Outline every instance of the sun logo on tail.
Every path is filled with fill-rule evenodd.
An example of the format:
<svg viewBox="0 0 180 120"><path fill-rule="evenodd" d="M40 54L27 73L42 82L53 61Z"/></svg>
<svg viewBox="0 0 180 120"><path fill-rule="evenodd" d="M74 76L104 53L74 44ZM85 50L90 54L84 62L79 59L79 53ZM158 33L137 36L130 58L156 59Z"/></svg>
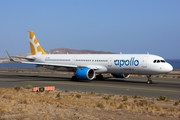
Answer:
<svg viewBox="0 0 180 120"><path fill-rule="evenodd" d="M30 46L31 55L33 55L42 54L40 55L46 54L46 53L41 46L38 41L34 34L34 32L30 30L29 32L28 30L29 34L29 38Z"/></svg>

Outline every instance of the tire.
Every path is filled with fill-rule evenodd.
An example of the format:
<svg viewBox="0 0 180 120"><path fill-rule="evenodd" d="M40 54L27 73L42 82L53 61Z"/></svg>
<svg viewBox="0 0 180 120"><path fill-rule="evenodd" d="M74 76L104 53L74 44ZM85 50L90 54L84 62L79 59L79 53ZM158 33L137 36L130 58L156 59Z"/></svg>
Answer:
<svg viewBox="0 0 180 120"><path fill-rule="evenodd" d="M102 75L96 75L96 80L103 80L104 79Z"/></svg>
<svg viewBox="0 0 180 120"><path fill-rule="evenodd" d="M44 90L44 87L39 87L38 92L44 92L45 88Z"/></svg>
<svg viewBox="0 0 180 120"><path fill-rule="evenodd" d="M79 80L75 77L77 76L72 76L71 80L73 81L77 81Z"/></svg>
<svg viewBox="0 0 180 120"><path fill-rule="evenodd" d="M154 83L150 80L151 81L147 81L147 84L151 84Z"/></svg>

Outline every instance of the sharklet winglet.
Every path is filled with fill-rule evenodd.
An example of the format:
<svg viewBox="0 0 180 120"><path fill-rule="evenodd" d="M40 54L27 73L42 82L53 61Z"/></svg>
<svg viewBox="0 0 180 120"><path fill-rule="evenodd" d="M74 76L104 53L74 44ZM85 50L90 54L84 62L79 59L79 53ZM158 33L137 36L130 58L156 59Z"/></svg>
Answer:
<svg viewBox="0 0 180 120"><path fill-rule="evenodd" d="M14 61L6 49L5 51L10 61Z"/></svg>

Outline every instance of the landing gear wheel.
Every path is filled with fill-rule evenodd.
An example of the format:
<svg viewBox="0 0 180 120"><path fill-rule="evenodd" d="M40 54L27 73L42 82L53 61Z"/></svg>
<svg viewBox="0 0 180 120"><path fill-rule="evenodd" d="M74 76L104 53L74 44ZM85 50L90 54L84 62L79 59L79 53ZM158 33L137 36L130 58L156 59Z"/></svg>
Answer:
<svg viewBox="0 0 180 120"><path fill-rule="evenodd" d="M99 74L100 75L96 75L96 80L103 80L103 78L104 80L103 75Z"/></svg>
<svg viewBox="0 0 180 120"><path fill-rule="evenodd" d="M152 84L153 83L152 80L148 80L147 83L148 84Z"/></svg>
<svg viewBox="0 0 180 120"><path fill-rule="evenodd" d="M78 79L77 80L76 76L72 76L71 80L73 81L77 81Z"/></svg>
<svg viewBox="0 0 180 120"><path fill-rule="evenodd" d="M147 75L148 80L147 83L148 84L152 84L153 82L151 79L151 75Z"/></svg>

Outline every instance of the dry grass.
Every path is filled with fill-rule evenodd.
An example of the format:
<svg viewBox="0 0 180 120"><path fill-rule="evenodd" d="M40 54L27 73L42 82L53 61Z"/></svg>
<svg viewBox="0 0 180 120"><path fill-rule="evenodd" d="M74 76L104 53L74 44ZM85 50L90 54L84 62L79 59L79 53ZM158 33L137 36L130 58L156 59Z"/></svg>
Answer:
<svg viewBox="0 0 180 120"><path fill-rule="evenodd" d="M179 100L162 101L158 99L153 98L147 98L136 95L132 96L122 95L107 94L91 92L81 92L83 91L72 92L67 90L63 91L59 90L46 92L36 93L38 92L33 92L29 89L25 89L19 86L12 88L0 88L0 119L5 120L14 119L12 120L21 119L29 120L34 119L43 119L50 120L54 119L67 120L78 120L76 119L83 120L85 119L90 120L122 120L126 119L131 120L137 119L141 120L148 119L154 120L158 119L159 120L170 119L174 120L175 119L180 119L180 107Z"/></svg>

